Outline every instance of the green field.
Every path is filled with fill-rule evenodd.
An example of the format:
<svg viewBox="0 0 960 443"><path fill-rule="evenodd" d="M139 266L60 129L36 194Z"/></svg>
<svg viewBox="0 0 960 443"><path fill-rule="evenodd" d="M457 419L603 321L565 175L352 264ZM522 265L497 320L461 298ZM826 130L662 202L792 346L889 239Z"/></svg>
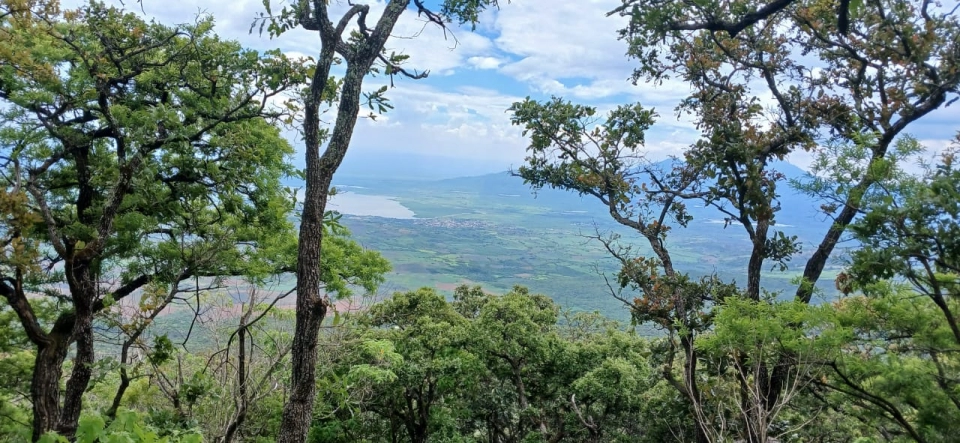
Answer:
<svg viewBox="0 0 960 443"><path fill-rule="evenodd" d="M342 221L365 247L381 251L395 266L383 288L387 292L429 286L448 291L460 283L480 284L488 290L500 292L519 284L550 296L566 308L599 312L625 320L628 316L622 304L611 296L603 275L612 276L619 267L597 240L587 239L586 235L617 233L622 235L621 244L632 246L637 254L649 254L645 241L613 223L598 204L575 196L547 190L535 196L517 179L503 175L429 182L340 179L339 184L350 185L349 193L391 197L416 214L414 219L344 215ZM749 254L747 238L741 229L711 222L705 214L687 229L676 229L667 242L679 270L695 275L717 273L728 279L744 281L743 271ZM789 291L803 261L801 255L787 272L769 272L764 281L767 290ZM839 269L838 264L832 264L823 277L829 282ZM816 230L810 227L805 237L815 238ZM341 194L340 199L349 199L349 194Z"/></svg>

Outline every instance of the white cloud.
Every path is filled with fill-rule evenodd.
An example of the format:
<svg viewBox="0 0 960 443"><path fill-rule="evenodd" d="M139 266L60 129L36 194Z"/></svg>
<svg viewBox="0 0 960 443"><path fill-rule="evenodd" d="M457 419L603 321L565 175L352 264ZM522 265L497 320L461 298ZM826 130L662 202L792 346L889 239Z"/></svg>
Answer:
<svg viewBox="0 0 960 443"><path fill-rule="evenodd" d="M685 82L670 79L659 85L633 84L628 80L638 63L625 57L626 43L618 40L616 31L627 23L623 18L605 14L621 4L620 0L526 0L504 3L501 10L490 10L482 14L477 34L466 27L454 27L446 33L409 10L396 25L387 49L411 56L407 68L431 72L431 77L421 82L398 78L387 94L395 109L377 120L362 119L353 138L353 150L389 148L421 153L438 153L464 159L496 160L515 163L522 159L527 141L520 136L521 129L510 124L506 108L528 94L541 99L552 94L599 107L602 113L623 102L638 101L657 110L661 117L647 136L649 156L656 159L679 153L699 136L689 116L676 117L674 106L691 91ZM198 0L181 0L171 3L143 1L143 11L164 23L191 22L199 11L214 15L222 38L239 40L246 46L261 50L279 47L289 55L316 56L321 46L316 32L296 29L274 39L249 33L251 22L264 9L260 0L236 0L229 2L202 2ZM954 133L960 105L935 112L907 129L909 133L922 134L936 151ZM374 23L383 11L385 0L354 0L366 2L372 8L367 23ZM336 20L349 6L345 0L331 1L331 14ZM365 80L367 90L389 83L383 76ZM810 161L803 152L790 158L801 165ZM127 10L140 12L140 5L128 1ZM81 0L65 0L65 5L77 5ZM764 97L763 103L770 103L773 97Z"/></svg>
<svg viewBox="0 0 960 443"><path fill-rule="evenodd" d="M468 63L477 69L496 69L502 65L504 61L495 57L489 57L475 56L467 59Z"/></svg>
<svg viewBox="0 0 960 443"><path fill-rule="evenodd" d="M225 38L239 40L247 46L257 49L266 49L280 47L289 52L316 56L320 48L320 41L316 32L296 28L272 40L265 33L262 37L256 28L250 33L251 26L259 14L265 12L262 2L255 0L236 0L228 2L205 2L198 0L178 0L175 7L159 2L144 1L142 11L139 4L132 8L128 2L127 10L142 13L168 24L192 22L199 13L210 14L216 19L218 34ZM386 49L411 56L408 68L420 71L429 70L436 75L449 75L454 73L456 68L466 66L470 57L491 55L494 46L491 40L466 28L453 26L445 31L410 11L402 16L394 28ZM369 5L370 11L366 20L371 27L380 17L386 4L384 0L354 1L354 3ZM345 0L333 1L330 10L331 21L336 22L350 7ZM278 13L285 3L273 1L274 14ZM65 0L65 6L78 5L83 3L77 0ZM356 28L355 20L348 30ZM119 0L113 0L114 4L120 5Z"/></svg>
<svg viewBox="0 0 960 443"><path fill-rule="evenodd" d="M622 93L635 93L627 81L635 65L625 58L626 45L617 39L616 31L626 23L621 17L607 17L606 13L621 4L616 0L593 0L559 2L552 0L526 0L512 3L497 14L494 27L500 34L494 39L498 49L515 56L516 60L503 66L501 71L546 93L558 93L567 89L560 80L575 80L581 98L600 98Z"/></svg>
<svg viewBox="0 0 960 443"><path fill-rule="evenodd" d="M352 149L360 151L391 149L421 154L436 154L470 160L496 160L506 165L522 161L527 141L520 136L520 128L511 125L506 110L512 103L520 98L493 90L474 87L461 87L454 90L442 90L424 83L417 82L392 89L387 94L396 108L387 114L388 123L362 121L355 133Z"/></svg>

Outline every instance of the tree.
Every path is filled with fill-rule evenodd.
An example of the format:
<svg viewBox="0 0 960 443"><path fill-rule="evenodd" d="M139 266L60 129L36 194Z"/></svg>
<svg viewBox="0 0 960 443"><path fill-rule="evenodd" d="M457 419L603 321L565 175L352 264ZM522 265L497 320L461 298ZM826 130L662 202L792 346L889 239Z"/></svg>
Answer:
<svg viewBox="0 0 960 443"><path fill-rule="evenodd" d="M658 421L667 421L677 418L668 416L658 417L651 411L662 404L655 397L657 383L662 385L662 380L653 372L649 342L633 333L610 325L593 331L572 343L571 356L563 361L575 375L575 380L569 384L571 393L565 392L569 406L580 425L578 429L570 425L570 437L584 441L665 441L683 432L658 434ZM564 325L557 328L562 336L569 326Z"/></svg>
<svg viewBox="0 0 960 443"><path fill-rule="evenodd" d="M960 281L960 244L956 240L960 232L960 207L957 202L960 194L960 173L955 166L955 146L944 152L935 167L927 166L922 175L904 175L881 189L866 202L868 213L850 228L862 247L852 254L850 266L837 280L838 287L848 296L835 303L836 319L833 334L840 336L846 352L829 366L831 378L821 380L821 385L838 394L841 401L850 403L881 432L922 442L951 440L958 430L956 424L960 416L960 360L956 357L960 347L958 292Z"/></svg>
<svg viewBox="0 0 960 443"><path fill-rule="evenodd" d="M0 99L3 103L0 149L4 187L1 195L3 249L0 266L0 293L17 316L36 352L31 389L34 440L50 429L69 437L74 434L94 361L94 316L149 284L172 288L191 278L254 274L289 266L294 244L287 216L294 202L278 179L294 172L285 161L291 150L271 121L284 116L269 104L303 80L302 66L275 52L259 54L215 37L210 18L175 28L145 22L134 15L96 3L62 13L54 2L3 2L0 27ZM59 307L51 324L39 321L36 311L40 294L58 301ZM76 345L72 372L61 398L60 382L63 363L72 344Z"/></svg>
<svg viewBox="0 0 960 443"><path fill-rule="evenodd" d="M278 441L282 443L303 442L308 432L316 391L317 334L327 311L329 301L321 296L320 276L322 264L320 259L323 231L321 226L332 178L346 154L359 115L363 80L367 75L381 71L390 76L399 75L415 79L424 78L428 73L408 72L400 65L408 56L386 52L385 47L395 25L411 4L411 0L389 0L374 26L367 24L370 5L352 5L334 24L328 2L302 0L273 15L269 1L263 2L268 12L259 20L261 33L265 28L273 37L298 26L319 33L320 49L309 85L304 94L302 133L305 145L306 185L300 229L297 269L297 314L292 353L292 391L284 410L283 423ZM438 12L432 11L420 0L412 0L415 11L432 23L444 28L453 20L475 24L481 12L491 6L498 7L498 0L444 0ZM319 118L323 106L337 102L335 124L329 132L321 127ZM365 96L368 104L382 111L388 108L384 87ZM341 60L347 66L344 76L339 82L331 79L330 72L333 65ZM347 33L347 29L355 19L356 29ZM326 146L321 155L321 146L325 141Z"/></svg>
<svg viewBox="0 0 960 443"><path fill-rule="evenodd" d="M469 395L475 388L471 381L481 377L482 366L469 347L470 332L466 327L467 320L458 314L440 294L426 288L415 292L399 293L372 308L365 322L382 333L366 337L389 341L402 360L390 365L396 380L371 399L372 408L388 422L398 424L406 441L421 443L430 441L429 437L457 431L456 398ZM444 415L451 420L443 420Z"/></svg>
<svg viewBox="0 0 960 443"><path fill-rule="evenodd" d="M320 399L316 422L309 435L312 442L481 441L512 443L531 441L572 441L595 442L639 441L660 442L673 435L684 435L684 428L638 421L639 416L655 421L670 422L674 417L656 417L658 410L681 406L674 391L653 388L660 383L651 371L649 342L594 314L572 314L566 317L569 323L558 323L557 308L546 296L531 294L521 286L504 295L485 294L480 287L458 286L452 303L430 288L396 294L365 311L347 315L346 332L334 351L324 354L330 361L319 373Z"/></svg>
<svg viewBox="0 0 960 443"><path fill-rule="evenodd" d="M955 163L956 149L960 148L960 135L954 146L942 155L941 161L934 167L928 167L923 176L904 176L893 185L884 187L883 192L870 202L866 216L853 225L851 231L863 246L853 253L850 275L858 286L862 286L898 277L906 279L917 292L927 297L939 309L953 336L955 342L960 345L959 314L954 306L960 294L957 278L960 274L960 181L960 171Z"/></svg>
<svg viewBox="0 0 960 443"><path fill-rule="evenodd" d="M956 99L960 77L960 22L948 11L934 10L926 3L867 1L850 8L850 32L837 29L834 5L828 2L787 1L737 32L726 32L703 23L717 22L756 9L749 3L635 1L628 1L614 12L631 19L620 35L629 44L628 54L640 63L633 80L658 82L673 76L691 85L693 92L677 106L677 113L692 115L703 136L672 167L658 167L643 159L644 131L652 125L656 114L638 104L620 107L601 120L594 109L555 99L544 104L529 100L513 105L513 123L523 126L530 139L528 162L518 173L534 187L551 186L598 198L617 222L645 237L654 257L636 257L636 251L619 245L614 238L598 237L623 266L614 293L630 305L637 320L654 322L669 331L683 365L683 380L675 385L694 403L699 401L696 336L711 327L711 307L732 295L758 301L763 300L762 273L767 264L784 270L801 253L797 240L776 228L776 215L780 208L777 187L786 180L772 164L799 149L830 155L829 144L852 147L867 154L855 168L842 168L854 176L829 175L828 185L820 188L832 194L822 210L833 222L812 253L804 257L803 273L794 295L800 302L809 303L827 262L847 228L862 211L862 200L876 184L889 178L889 162L898 139L910 124ZM692 219L685 206L692 201L718 210L730 225L741 227L750 239L750 257L745 267L746 284L740 294L710 277L697 282L674 267L667 240L670 229L686 227ZM762 398L768 412L785 389L789 365L775 364L760 371ZM638 297L623 296L623 289L638 291ZM697 441L707 440L704 422ZM758 435L742 435L747 441L757 441ZM764 103L760 94L773 97Z"/></svg>
<svg viewBox="0 0 960 443"><path fill-rule="evenodd" d="M706 366L710 366L716 375L706 382L708 395L715 397L709 401L693 403L694 411L699 420L713 423L709 430L713 432L712 441L723 441L738 433L738 424L748 429L739 431L752 436L759 442L776 441L795 433L814 417L804 417L797 423L791 423L784 418L791 402L801 395L816 376L820 374L822 365L836 360L841 341L817 333L831 324L828 309L794 301L775 302L755 301L739 298L729 298L721 305L716 307L714 328L697 339L696 346L700 349ZM782 391L771 405L765 397L762 371L778 365L787 365ZM715 405L716 410L710 411L703 408L704 403ZM787 354L793 360L785 362Z"/></svg>
<svg viewBox="0 0 960 443"><path fill-rule="evenodd" d="M828 362L824 376L815 380L822 403L834 406L857 418L867 430L875 434L908 441L927 442L952 441L959 430L956 422L960 417L960 399L957 380L960 375L960 362L956 355L960 348L954 340L952 332L937 306L928 298L918 296L914 290L906 286L884 282L864 287L861 294L846 296L834 303L835 319L824 335L838 338L842 352L836 360Z"/></svg>
<svg viewBox="0 0 960 443"><path fill-rule="evenodd" d="M500 411L490 411L495 419L490 422L495 432L505 433L511 441L520 441L534 435L545 441L556 442L565 437L564 416L570 411L560 391L568 385L557 381L566 375L562 363L566 352L555 330L559 309L549 298L541 294L532 294L524 287L515 287L511 292L497 297L489 297L479 310L475 323L478 349L484 357L487 366L496 379L506 383L510 390Z"/></svg>

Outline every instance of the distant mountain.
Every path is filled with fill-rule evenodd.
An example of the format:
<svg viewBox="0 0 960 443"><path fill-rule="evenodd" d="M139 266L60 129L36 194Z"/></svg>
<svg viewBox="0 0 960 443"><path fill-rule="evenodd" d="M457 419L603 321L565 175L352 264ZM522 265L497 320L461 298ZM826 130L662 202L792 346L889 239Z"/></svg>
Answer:
<svg viewBox="0 0 960 443"><path fill-rule="evenodd" d="M510 172L504 171L496 173L470 177L462 177L435 181L434 185L439 189L462 192L473 192L487 196L514 197L533 198L541 205L553 207L557 209L574 210L602 209L602 205L590 196L582 197L573 192L546 187L535 191L519 177L513 176Z"/></svg>
<svg viewBox="0 0 960 443"><path fill-rule="evenodd" d="M535 199L536 204L549 207L557 212L586 211L590 216L604 220L609 219L607 209L592 196L581 197L572 192L548 188L541 189L534 192L529 185L525 185L522 178L514 176L507 172L499 172L485 175L436 180L420 184L438 192L468 192L490 197L515 197ZM796 234L807 240L820 237L829 224L818 210L820 203L794 189L788 182L793 179L802 180L809 176L807 172L787 162L778 162L770 166L786 176L787 180L779 184L778 189L781 211L777 214L778 226L789 234ZM688 201L688 210L697 222L710 223L722 223L724 215L714 208L699 206L696 201ZM671 159L657 164L665 170L673 165Z"/></svg>
<svg viewBox="0 0 960 443"><path fill-rule="evenodd" d="M339 179L369 178L399 180L435 180L459 177L480 175L508 169L510 165L501 161L468 159L435 155L429 155L380 150L382 151L350 151L336 174Z"/></svg>

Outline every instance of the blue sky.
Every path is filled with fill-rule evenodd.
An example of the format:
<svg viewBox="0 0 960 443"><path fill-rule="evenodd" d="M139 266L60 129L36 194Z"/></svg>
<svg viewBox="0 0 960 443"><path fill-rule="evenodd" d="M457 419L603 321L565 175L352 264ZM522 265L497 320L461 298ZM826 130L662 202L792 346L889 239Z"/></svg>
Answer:
<svg viewBox="0 0 960 443"><path fill-rule="evenodd" d="M453 36L445 39L442 31L419 18L412 11L402 17L387 48L412 56L408 67L432 72L426 80L395 79L395 87L387 93L396 108L375 121L364 118L358 124L345 165L360 169L364 161L375 157L398 163L408 155L417 162L436 162L437 167L458 172L449 174L493 172L522 164L526 143L517 127L510 125L506 108L526 96L543 99L556 95L603 109L638 101L659 111L660 118L647 137L648 156L656 160L680 152L699 136L690 120L677 120L672 108L690 91L685 84L671 80L658 86L643 84L634 86L628 81L636 62L625 58L626 45L617 39L617 30L626 22L620 17L606 17L606 12L618 6L619 0L517 0L485 13L475 32L467 28L453 29ZM190 22L201 11L216 17L218 34L257 49L279 48L290 54L316 55L320 41L314 32L296 30L273 40L248 32L253 17L264 9L260 0L209 1L187 0L142 0L144 13L166 23ZM935 150L943 149L956 132L960 118L959 104L924 118L907 129ZM379 16L384 0L356 0L371 5L372 17ZM334 17L348 7L344 0L331 0ZM370 78L364 83L370 90L385 84L386 78ZM789 160L804 168L810 159L798 154ZM128 9L140 9L136 2L127 0ZM290 140L299 148L299 140Z"/></svg>

